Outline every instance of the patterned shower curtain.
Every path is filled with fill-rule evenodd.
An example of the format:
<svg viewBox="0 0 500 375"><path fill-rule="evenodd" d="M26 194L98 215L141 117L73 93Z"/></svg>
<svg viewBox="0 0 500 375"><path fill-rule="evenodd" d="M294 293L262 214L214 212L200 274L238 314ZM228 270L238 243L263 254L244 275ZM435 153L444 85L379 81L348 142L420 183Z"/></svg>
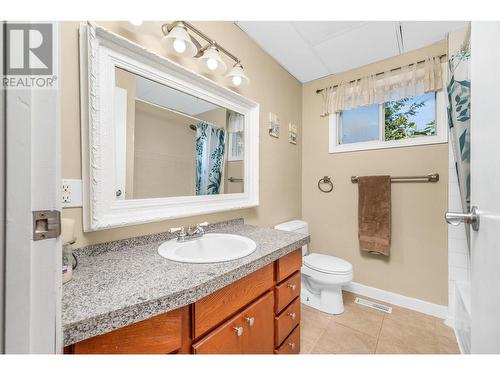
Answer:
<svg viewBox="0 0 500 375"><path fill-rule="evenodd" d="M464 212L469 212L470 206L470 115L471 111L470 92L471 87L470 72L470 51L468 39L466 40L463 48L449 59L449 69L447 89L448 99L448 123L450 131L450 142L452 146L455 158L456 170L459 182L459 186L462 202L462 207Z"/></svg>
<svg viewBox="0 0 500 375"><path fill-rule="evenodd" d="M204 195L219 194L223 171L225 143L225 130L206 123L202 122L197 124L196 143L196 195Z"/></svg>

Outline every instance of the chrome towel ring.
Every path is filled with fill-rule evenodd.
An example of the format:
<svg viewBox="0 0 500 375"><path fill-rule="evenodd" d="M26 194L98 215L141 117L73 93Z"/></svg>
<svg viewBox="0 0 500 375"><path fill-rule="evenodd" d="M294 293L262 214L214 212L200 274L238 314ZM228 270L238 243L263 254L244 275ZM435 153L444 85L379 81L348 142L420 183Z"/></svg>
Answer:
<svg viewBox="0 0 500 375"><path fill-rule="evenodd" d="M331 180L330 176L324 176L323 178L319 179L318 184L318 189L323 192L326 193L328 193L332 191L333 189L333 183ZM323 184L326 185L329 187L323 188Z"/></svg>

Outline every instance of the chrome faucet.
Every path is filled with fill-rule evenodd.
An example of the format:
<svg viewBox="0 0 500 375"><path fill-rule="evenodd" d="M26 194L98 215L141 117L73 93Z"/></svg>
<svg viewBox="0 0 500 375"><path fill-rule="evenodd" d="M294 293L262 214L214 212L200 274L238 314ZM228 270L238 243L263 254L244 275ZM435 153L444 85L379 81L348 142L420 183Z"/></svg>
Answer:
<svg viewBox="0 0 500 375"><path fill-rule="evenodd" d="M208 226L208 222L203 222L195 225L196 226L191 226L186 230L183 226L175 228L170 228L169 233L177 233L177 242L184 242L198 238L202 237L205 233L204 227Z"/></svg>

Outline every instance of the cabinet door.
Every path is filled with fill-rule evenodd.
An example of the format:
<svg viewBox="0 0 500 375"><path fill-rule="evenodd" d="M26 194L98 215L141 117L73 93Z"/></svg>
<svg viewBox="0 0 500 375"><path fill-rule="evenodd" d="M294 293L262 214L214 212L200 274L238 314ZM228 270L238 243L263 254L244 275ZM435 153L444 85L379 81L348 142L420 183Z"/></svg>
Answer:
<svg viewBox="0 0 500 375"><path fill-rule="evenodd" d="M241 313L221 325L201 340L193 345L193 352L196 354L243 354L243 335L246 333L243 324Z"/></svg>
<svg viewBox="0 0 500 375"><path fill-rule="evenodd" d="M228 321L217 328L200 341L193 345L194 354L260 354L273 353L273 326L274 322L273 309L273 293L269 292Z"/></svg>
<svg viewBox="0 0 500 375"><path fill-rule="evenodd" d="M273 312L274 300L272 292L269 292L243 312L243 318L244 326L247 332L243 336L243 350L245 354L272 354L274 349L273 344L274 316Z"/></svg>
<svg viewBox="0 0 500 375"><path fill-rule="evenodd" d="M273 263L266 266L227 286L205 297L194 304L194 338L197 339L209 332L242 308L250 303L273 287Z"/></svg>

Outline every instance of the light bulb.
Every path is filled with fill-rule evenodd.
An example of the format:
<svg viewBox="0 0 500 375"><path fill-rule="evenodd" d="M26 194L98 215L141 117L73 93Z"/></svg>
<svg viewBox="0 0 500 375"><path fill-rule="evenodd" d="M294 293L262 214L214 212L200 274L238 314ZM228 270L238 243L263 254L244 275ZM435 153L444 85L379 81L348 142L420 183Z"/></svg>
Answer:
<svg viewBox="0 0 500 375"><path fill-rule="evenodd" d="M176 38L173 43L173 47L176 52L179 53L184 53L186 49L186 42L178 38Z"/></svg>
<svg viewBox="0 0 500 375"><path fill-rule="evenodd" d="M214 71L212 70L216 70L218 66L218 61L213 58L208 58L206 62L208 69Z"/></svg>
<svg viewBox="0 0 500 375"><path fill-rule="evenodd" d="M232 80L233 85L238 86L242 83L242 78L239 76L234 76L233 75Z"/></svg>

